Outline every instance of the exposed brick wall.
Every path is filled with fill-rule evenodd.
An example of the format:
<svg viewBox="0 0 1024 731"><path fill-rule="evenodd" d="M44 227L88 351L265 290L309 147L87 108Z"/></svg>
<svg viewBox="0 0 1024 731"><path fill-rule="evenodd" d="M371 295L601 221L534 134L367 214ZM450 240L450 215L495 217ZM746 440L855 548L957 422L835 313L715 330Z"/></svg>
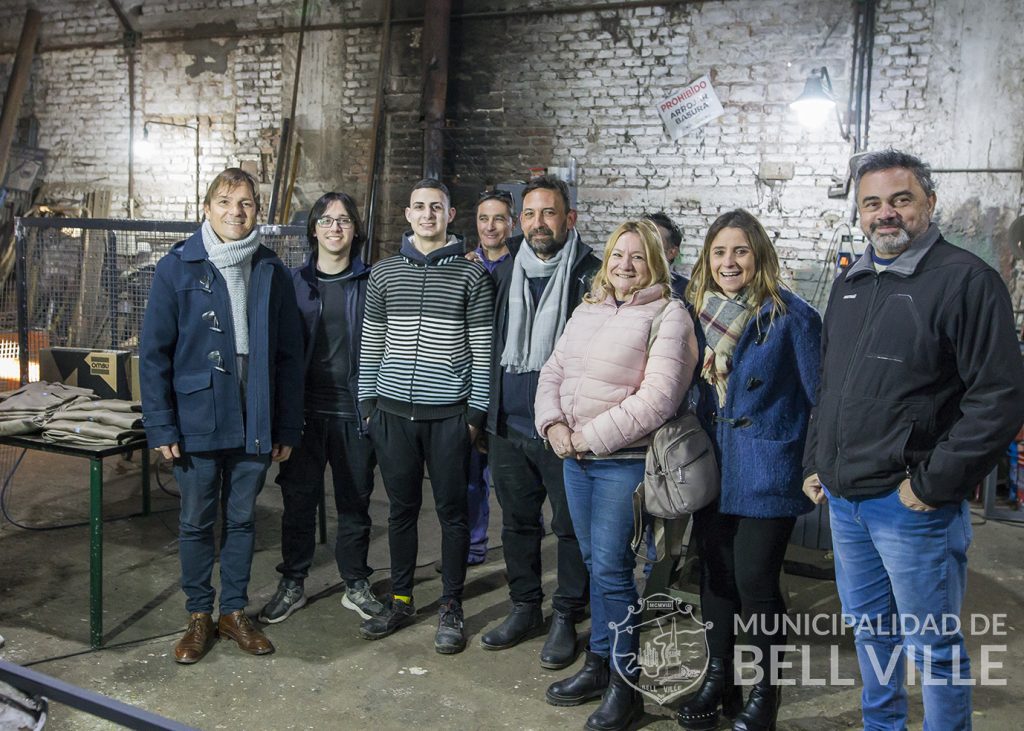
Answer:
<svg viewBox="0 0 1024 731"><path fill-rule="evenodd" d="M299 24L302 3L291 0L235 2L230 7L208 2L151 3L140 17L129 13L148 41L137 47L135 136L140 139L147 119L165 123L149 125L150 154L135 157L135 213L137 217L193 220L196 211L195 128L197 117L200 134L200 196L215 173L226 166L252 162L264 180L264 202L268 201L282 119L290 107L298 33L283 34L272 29ZM120 43L121 29L107 2L62 3L42 9L41 52L36 54L31 82L22 107L22 115L34 115L40 120L40 146L48 150L47 188L70 202L83 199L90 189L107 188L112 192L112 216L128 215L128 56ZM351 70L337 77L337 68L347 68L351 59L342 58L330 66L303 73L306 100L314 94L325 102L307 101L307 107L325 113L323 119L302 119L303 107L298 107L297 139L306 141L305 151L297 189L299 204L304 204L303 184L316 192L342 186L339 161L367 158L364 148L371 122L373 85ZM310 32L306 37L306 54L320 42L342 37L343 47L359 54L363 67L380 31L374 28L357 31ZM361 0L311 4L309 23L330 22L362 11ZM317 142L342 138L332 159L316 159ZM152 39L191 31L216 38L163 43ZM23 16L26 3L0 0L0 12ZM14 56L0 54L0 82L6 84ZM47 51L47 46L86 43L102 46L64 51ZM0 38L12 50L18 41L19 23ZM232 31L248 28L272 30L241 37L232 36ZM361 184L365 177L365 161L351 169ZM329 118L329 100L345 112ZM90 16L98 20L75 24L77 16Z"/></svg>
<svg viewBox="0 0 1024 731"><path fill-rule="evenodd" d="M0 17L6 22L0 23L0 46L14 48L18 44L27 8L32 6L41 13L43 20L41 36L51 45L93 42L100 40L116 40L122 35L121 27L107 0L62 0L58 2L41 3L22 0L0 0Z"/></svg>
<svg viewBox="0 0 1024 731"><path fill-rule="evenodd" d="M126 71L124 52L119 48L54 52L37 55L33 67L31 89L22 104L22 114L34 114L39 120L39 146L48 151L46 182L67 189L71 201L84 199L84 195L75 195L74 190L87 191L96 188L116 189L121 198L113 203L112 211L123 207L125 196L125 179L114 172L127 169L128 149L126 142L128 123L128 106L124 103Z"/></svg>
<svg viewBox="0 0 1024 731"><path fill-rule="evenodd" d="M812 68L827 66L841 101L847 97L855 5L847 0L727 0L596 11L570 11L585 0L521 0L512 8L499 0L474 0L466 12L496 11L500 17L455 19L452 25L445 177L460 213L452 229L472 235L475 192L486 184L527 177L529 167L565 165L570 155L578 160L580 232L596 246L619 221L662 208L683 226L685 259L691 262L710 222L722 211L741 205L755 212L775 238L787 277L805 296L813 293L830 240L850 214L850 201L826 198L830 177L844 172L850 150L831 122L819 131L803 131L787 109ZM1013 167L1023 158L1024 54L1010 36L1024 23L1024 10L1013 0L992 0L981 7L966 0L879 0L872 79L870 147L893 145L916 151L940 168ZM281 120L290 107L298 36L270 30L299 24L301 0L238 0L229 7L203 0L144 4L139 25L148 38L186 30L253 29L248 36L143 45L138 49L137 135L145 118L191 125L200 116L202 184L227 163L256 162L269 194ZM115 216L127 211L127 65L118 25L105 0L75 0L44 9L43 44L116 41L105 48L39 53L22 113L40 118L40 145L51 150L47 181L72 197L98 185L112 190ZM305 34L295 132L302 146L295 206L306 207L324 190L345 189L363 202L382 29L371 26ZM409 185L418 178L422 160L420 27L401 22L392 28L378 234L385 254L397 248ZM1024 301L1020 269L999 235L1021 210L1020 175L940 173L939 219L953 238L1000 267L1018 301ZM187 128L153 127L161 158L135 164L138 216L189 219L194 216L194 142ZM655 111L656 100L708 73L726 111L722 117L674 142L668 138ZM373 19L380 7L371 0L321 0L310 3L310 24ZM0 30L0 83L7 83L20 20ZM794 178L783 183L764 183L756 174L763 163L793 163ZM0 0L0 15L22 18L26 0ZM417 14L417 2L398 2L396 17Z"/></svg>
<svg viewBox="0 0 1024 731"><path fill-rule="evenodd" d="M234 0L230 2L215 2L211 0L117 0L136 29L145 34L160 35L202 34L214 28L237 29L272 29L284 26L297 26L301 17L302 0ZM12 21L0 25L0 46L16 47L27 7L34 6L43 16L43 47L120 40L124 31L108 0L56 0L52 2L30 2L26 0L0 0L0 17ZM310 23L332 14L349 13L361 5L360 0L352 0L317 2L311 0ZM330 8L325 13L318 10L323 6Z"/></svg>
<svg viewBox="0 0 1024 731"><path fill-rule="evenodd" d="M304 144L297 181L297 204L306 209L323 193L329 190L345 190L361 205L366 193L379 57L380 33L379 29L354 29L312 33L307 36L304 48L296 118L298 139ZM285 93L290 99L290 83Z"/></svg>
<svg viewBox="0 0 1024 731"><path fill-rule="evenodd" d="M787 104L800 93L810 68L826 64L836 79L845 77L854 21L849 2L727 2L507 19L496 25L491 19L458 23L458 50L452 64L464 96L454 98L453 168L460 183L480 185L507 177L524 178L531 166L564 165L571 154L579 161L580 231L588 242L599 247L618 221L664 208L684 230L684 257L691 262L710 221L722 211L743 205L756 213L779 238L780 253L793 271L815 269L837 219L844 217L844 203L825 198L828 176L845 168L847 148L833 128L806 134L791 120ZM726 115L674 142L669 139L657 114L655 103L704 73L710 75ZM795 162L795 179L770 189L756 178L761 162ZM460 216L459 225L469 228L471 219Z"/></svg>

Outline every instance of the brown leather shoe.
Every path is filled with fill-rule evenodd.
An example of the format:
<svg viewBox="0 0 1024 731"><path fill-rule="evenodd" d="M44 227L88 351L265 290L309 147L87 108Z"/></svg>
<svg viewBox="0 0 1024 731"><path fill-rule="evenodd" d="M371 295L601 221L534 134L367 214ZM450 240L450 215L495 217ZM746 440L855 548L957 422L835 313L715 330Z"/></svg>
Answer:
<svg viewBox="0 0 1024 731"><path fill-rule="evenodd" d="M192 664L198 662L212 646L216 639L216 633L210 613L197 612L191 614L189 624L184 635L175 646L174 655L176 662L183 664Z"/></svg>
<svg viewBox="0 0 1024 731"><path fill-rule="evenodd" d="M218 622L218 631L220 635L227 637L236 641L241 650L256 655L262 655L274 652L274 647L268 638L256 627L252 623L242 610L237 610L227 615L220 615Z"/></svg>

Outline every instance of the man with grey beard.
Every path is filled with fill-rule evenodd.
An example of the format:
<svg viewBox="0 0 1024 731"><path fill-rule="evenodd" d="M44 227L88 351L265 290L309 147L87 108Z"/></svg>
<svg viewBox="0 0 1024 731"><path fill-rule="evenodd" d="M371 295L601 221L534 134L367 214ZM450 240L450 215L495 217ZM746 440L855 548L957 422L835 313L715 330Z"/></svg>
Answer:
<svg viewBox="0 0 1024 731"><path fill-rule="evenodd" d="M804 493L817 504L828 499L838 587L845 617L852 623L863 684L862 705L864 728L905 728L908 711L901 651L914 660L920 673L926 727L935 730L971 729L971 669L958 619L965 591L967 551L972 535L967 499L1020 427L1024 410L1024 373L1008 291L999 274L978 257L946 241L932 221L936 198L929 167L916 157L893 149L865 155L854 176L862 230L871 242L859 260L833 283L822 334L822 376L805 449Z"/></svg>

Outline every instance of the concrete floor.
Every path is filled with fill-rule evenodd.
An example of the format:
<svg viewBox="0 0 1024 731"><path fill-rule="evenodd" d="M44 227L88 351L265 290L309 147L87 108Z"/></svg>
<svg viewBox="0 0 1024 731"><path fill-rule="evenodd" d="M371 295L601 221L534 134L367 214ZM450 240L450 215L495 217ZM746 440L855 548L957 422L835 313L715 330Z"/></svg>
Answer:
<svg viewBox="0 0 1024 731"><path fill-rule="evenodd" d="M170 652L187 619L178 585L175 500L154 488L154 515L105 523L105 649L91 652L88 646L88 535L85 527L39 532L0 522L0 632L7 640L0 657L202 729L568 729L581 728L594 705L559 710L542 701L547 685L575 670L552 672L538 667L542 637L501 653L481 650L478 636L505 615L507 598L500 545L500 510L492 496L491 551L487 564L469 570L465 606L469 649L457 656L440 656L431 647L441 581L431 565L439 556L439 537L431 507L424 505L417 579L418 622L382 642L368 642L357 637L358 616L341 607L339 582L330 549L321 546L307 588L314 600L285 622L267 629L278 650L268 658L247 657L228 641L220 641L204 660L191 668L174 664ZM965 616L1007 614L1005 633L969 635L968 644L978 673L982 645L1006 646L990 657L1004 666L990 670L991 677L1009 682L975 689L975 729L999 731L1021 727L1017 685L1024 680L1024 634L1015 629L1024 599L1020 526L987 522L977 517ZM31 525L67 523L88 516L88 477L86 461L31 453L24 458L6 493L6 508L14 519ZM859 687L801 684L785 690L779 729L824 731L860 727ZM280 494L271 483L260 498L250 611L255 613L276 587L279 552ZM847 636L792 637L805 654L793 653L792 678L826 679L832 652L838 679L857 678L851 638ZM139 510L138 465L108 459L105 510L110 518ZM832 582L786 577L793 615L836 615L840 611ZM375 522L371 554L376 591L387 592L386 498L379 485L372 505ZM48 729L105 729L111 725L54 703ZM670 708L647 701L644 729L677 729ZM920 688L913 688L911 729L921 729ZM822 553L793 548L789 557L821 562ZM545 538L545 568L554 566L554 541ZM16 455L6 448L1 461L5 475ZM554 573L544 575L549 594Z"/></svg>

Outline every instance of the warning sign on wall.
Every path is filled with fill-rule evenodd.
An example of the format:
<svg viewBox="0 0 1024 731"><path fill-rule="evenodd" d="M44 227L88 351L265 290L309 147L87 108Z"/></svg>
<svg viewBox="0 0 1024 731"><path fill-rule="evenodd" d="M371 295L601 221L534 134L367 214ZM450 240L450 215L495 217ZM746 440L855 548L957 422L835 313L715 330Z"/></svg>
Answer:
<svg viewBox="0 0 1024 731"><path fill-rule="evenodd" d="M677 139L684 134L706 124L724 113L723 108L712 86L710 79L705 75L695 80L685 87L674 92L667 98L658 103L658 112L662 119L668 133L672 139Z"/></svg>

